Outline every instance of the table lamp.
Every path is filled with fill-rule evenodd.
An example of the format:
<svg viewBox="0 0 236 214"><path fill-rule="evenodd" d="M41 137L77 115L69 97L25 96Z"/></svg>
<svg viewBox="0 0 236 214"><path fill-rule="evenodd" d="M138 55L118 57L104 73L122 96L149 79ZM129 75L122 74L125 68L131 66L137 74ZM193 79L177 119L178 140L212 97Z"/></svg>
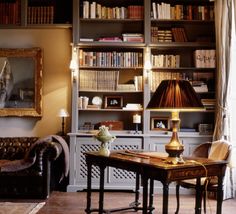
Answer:
<svg viewBox="0 0 236 214"><path fill-rule="evenodd" d="M66 109L63 108L59 110L58 116L62 118L62 128L61 135L64 136L65 134L64 128L65 126L65 117L69 117L69 114Z"/></svg>
<svg viewBox="0 0 236 214"><path fill-rule="evenodd" d="M165 149L169 156L167 157L166 162L173 164L182 163L184 162L181 155L184 150L183 144L179 141L178 134L179 125L180 121L179 116L179 112L187 112L200 111L205 109L200 99L191 85L189 81L185 80L163 80L158 87L151 98L150 102L148 104L146 109L154 111L171 112L172 114L171 120L172 122L172 135L171 139L169 143L165 145Z"/></svg>

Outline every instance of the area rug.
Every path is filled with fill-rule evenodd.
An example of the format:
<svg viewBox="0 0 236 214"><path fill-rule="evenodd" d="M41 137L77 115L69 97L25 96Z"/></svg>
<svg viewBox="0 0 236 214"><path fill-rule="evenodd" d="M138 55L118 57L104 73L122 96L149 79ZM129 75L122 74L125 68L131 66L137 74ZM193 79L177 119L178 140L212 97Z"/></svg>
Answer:
<svg viewBox="0 0 236 214"><path fill-rule="evenodd" d="M35 214L44 206L45 202L38 203L20 202L0 202L0 214Z"/></svg>

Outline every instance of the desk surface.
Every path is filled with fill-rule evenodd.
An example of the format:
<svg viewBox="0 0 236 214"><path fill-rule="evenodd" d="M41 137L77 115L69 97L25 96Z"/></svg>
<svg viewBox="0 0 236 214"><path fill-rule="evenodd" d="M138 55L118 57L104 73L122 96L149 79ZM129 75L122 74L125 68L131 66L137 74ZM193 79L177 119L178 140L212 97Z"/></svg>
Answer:
<svg viewBox="0 0 236 214"><path fill-rule="evenodd" d="M185 163L179 164L170 164L165 162L166 157L167 157L165 153L152 152L138 151L126 151L123 150L119 151L112 151L108 157L100 155L98 152L89 152L85 153L93 163L95 165L101 164L102 161L105 166L117 167L131 171L142 173L146 173L142 169L148 170L148 174L155 179L159 180L163 176L168 179L169 182L179 180L199 177L210 176L221 176L223 172L222 171L226 165L227 161L219 161L211 160L206 158L184 157ZM157 171L159 175L155 175ZM159 170L153 170L157 168Z"/></svg>

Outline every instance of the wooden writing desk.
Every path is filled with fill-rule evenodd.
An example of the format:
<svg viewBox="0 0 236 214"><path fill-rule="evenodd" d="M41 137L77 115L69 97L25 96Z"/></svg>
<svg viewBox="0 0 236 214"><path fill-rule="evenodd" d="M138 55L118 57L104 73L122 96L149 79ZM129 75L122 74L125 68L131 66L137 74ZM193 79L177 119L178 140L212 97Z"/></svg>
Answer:
<svg viewBox="0 0 236 214"><path fill-rule="evenodd" d="M183 164L173 165L165 163L164 158L153 152L149 152L148 154L139 152L134 154L126 153L123 151L113 151L108 158L100 155L96 152L91 152L85 153L87 165L87 204L86 213L97 212L100 214L130 209L138 210L142 209L143 214L152 213L153 208L153 181L156 180L160 181L163 185L163 214L168 214L168 203L169 185L171 182L185 179L197 178L197 183L200 188L200 178L207 176L218 176L217 206L217 214L221 214L223 195L223 191L222 182L227 162L225 161L214 161L204 158L198 158L187 157L183 159L187 162ZM104 172L106 167L108 166L122 169L134 172L136 173L136 188L135 201L128 207L105 211L103 207L104 199ZM91 205L92 165L98 166L100 170L99 206L99 209L91 209ZM201 214L201 189L197 187L196 194L195 214ZM139 177L142 176L143 192L143 206L139 208ZM198 162L193 162L192 160L196 161ZM150 187L148 188L149 184L150 182ZM148 195L148 189L150 190ZM148 202L148 197L149 199L149 205Z"/></svg>

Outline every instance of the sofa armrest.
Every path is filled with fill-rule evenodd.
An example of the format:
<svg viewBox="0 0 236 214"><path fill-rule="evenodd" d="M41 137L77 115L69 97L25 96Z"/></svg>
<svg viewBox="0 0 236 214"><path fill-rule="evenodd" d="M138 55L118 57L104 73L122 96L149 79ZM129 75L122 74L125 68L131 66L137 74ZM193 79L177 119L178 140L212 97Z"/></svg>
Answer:
<svg viewBox="0 0 236 214"><path fill-rule="evenodd" d="M62 151L62 147L59 143L55 142L47 142L46 141L39 143L35 142L30 148L28 152L26 154L24 159L14 160L1 160L0 165L1 172L18 172L24 170L31 170L37 173L38 174L42 174L42 173L44 169L43 168L47 166L48 161L52 161L57 159L61 153Z"/></svg>
<svg viewBox="0 0 236 214"><path fill-rule="evenodd" d="M49 141L51 142L45 141L41 141L43 142L36 142L34 143L26 154L24 158L26 161L30 161L35 158L37 156L41 158L39 159L46 158L51 161L55 160L58 158L62 151L62 146L57 142Z"/></svg>

